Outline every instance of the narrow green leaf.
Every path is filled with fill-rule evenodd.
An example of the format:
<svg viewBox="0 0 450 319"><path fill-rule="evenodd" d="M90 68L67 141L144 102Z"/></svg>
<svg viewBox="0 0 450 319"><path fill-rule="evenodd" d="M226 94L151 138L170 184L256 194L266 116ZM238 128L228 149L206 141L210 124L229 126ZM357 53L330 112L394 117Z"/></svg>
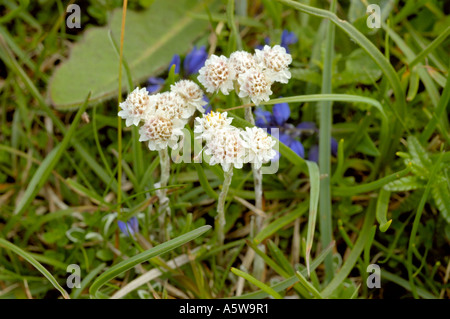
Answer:
<svg viewBox="0 0 450 319"><path fill-rule="evenodd" d="M280 229L287 225L291 223L305 213L308 208L308 201L304 201L300 203L296 209L280 218L278 218L272 222L258 233L253 240L257 244L261 242L275 233Z"/></svg>
<svg viewBox="0 0 450 319"><path fill-rule="evenodd" d="M291 264L284 254L280 249L272 240L268 240L267 245L269 249L270 253L277 262L284 270L288 272L291 276L295 274L294 270Z"/></svg>
<svg viewBox="0 0 450 319"><path fill-rule="evenodd" d="M90 288L90 293L93 299L101 297L99 289L109 281L124 272L139 264L152 258L168 252L200 236L212 228L211 226L205 225L171 240L170 240L121 262L113 266L97 278Z"/></svg>
<svg viewBox="0 0 450 319"><path fill-rule="evenodd" d="M258 280L254 277L242 271L232 267L231 270L233 273L241 277L242 277L262 290L270 295L276 299L282 299L282 296L270 287Z"/></svg>
<svg viewBox="0 0 450 319"><path fill-rule="evenodd" d="M375 202L372 200L369 204L365 218L363 226L360 232L357 240L354 246L346 260L341 268L324 290L323 290L321 294L325 298L329 297L341 284L348 276L355 265L372 233L370 228L377 227L373 225L375 218Z"/></svg>
<svg viewBox="0 0 450 319"><path fill-rule="evenodd" d="M377 203L376 214L376 218L379 224L379 228L381 232L385 232L389 227L392 221L392 218L388 221L386 217L388 212L388 208L390 197L390 191L389 191L384 188L382 188L379 193Z"/></svg>
<svg viewBox="0 0 450 319"><path fill-rule="evenodd" d="M385 270L384 269L381 273L382 280L383 279L385 279L397 284L398 285L409 291L411 291L411 287L410 283L406 280ZM425 299L437 299L437 297L431 294L427 291L421 288L417 288L417 292L419 296Z"/></svg>
<svg viewBox="0 0 450 319"><path fill-rule="evenodd" d="M0 237L0 246L10 250L23 258L27 261L32 265L45 276L54 287L61 292L62 296L66 299L70 299L68 293L60 286L58 282L46 268L42 266L39 262L28 253L10 242Z"/></svg>
<svg viewBox="0 0 450 319"><path fill-rule="evenodd" d="M344 187L333 187L333 195L338 196L352 196L354 195L368 192L373 191L382 187L389 183L402 177L409 173L411 170L411 164L406 169L379 179L373 182L362 184L356 186Z"/></svg>
<svg viewBox="0 0 450 319"><path fill-rule="evenodd" d="M308 161L306 161L310 174L310 204L308 222L308 226L306 246L306 264L308 272L308 276L310 276L310 255L314 239L315 227L318 208L320 188L320 174L319 169L316 163Z"/></svg>
<svg viewBox="0 0 450 319"><path fill-rule="evenodd" d="M288 103L321 102L327 101L334 102L342 102L363 103L368 104L376 108L380 112L382 116L386 118L386 114L380 102L372 98L362 96L346 94L312 94L310 95L303 95L287 97L272 99L266 102L261 102L260 105L272 105L280 103Z"/></svg>
<svg viewBox="0 0 450 319"><path fill-rule="evenodd" d="M384 190L392 192L393 191L406 191L413 190L426 187L425 186L425 182L423 180L416 176L407 176L388 183L383 187Z"/></svg>
<svg viewBox="0 0 450 319"><path fill-rule="evenodd" d="M319 299L323 299L323 298L319 291L310 283L307 280L301 273L302 272L297 271L296 274L296 275L299 280L300 284L304 286L315 298Z"/></svg>
<svg viewBox="0 0 450 319"><path fill-rule="evenodd" d="M89 93L82 107L78 110L70 128L66 133L62 141L48 154L31 179L23 196L15 208L14 213L14 217L9 220L3 231L6 234L17 221L19 218L25 211L31 203L39 191L46 182L53 169L59 161L61 157L68 147L69 143L77 128L82 115L86 109L90 95Z"/></svg>
<svg viewBox="0 0 450 319"><path fill-rule="evenodd" d="M197 163L194 163L194 167L196 168L198 175L199 181L202 187L208 196L212 197L210 198L218 199L218 195L217 194L213 189L209 183L207 179L206 175L201 164Z"/></svg>
<svg viewBox="0 0 450 319"><path fill-rule="evenodd" d="M87 275L84 277L80 284L80 288L76 288L72 290L71 295L70 295L72 299L77 299L80 295L82 292L95 277L96 276L104 269L106 265L105 263L101 263Z"/></svg>
<svg viewBox="0 0 450 319"><path fill-rule="evenodd" d="M271 288L277 292L283 291L299 282L297 276L293 275L293 276L274 285ZM318 255L316 259L311 262L311 272L313 272L324 260L327 255L332 252L332 250L335 244L333 241L329 246ZM257 291L250 293L246 294L236 297L228 298L231 299L261 299L265 298L270 295L263 291ZM307 268L301 271L302 276L307 276Z"/></svg>

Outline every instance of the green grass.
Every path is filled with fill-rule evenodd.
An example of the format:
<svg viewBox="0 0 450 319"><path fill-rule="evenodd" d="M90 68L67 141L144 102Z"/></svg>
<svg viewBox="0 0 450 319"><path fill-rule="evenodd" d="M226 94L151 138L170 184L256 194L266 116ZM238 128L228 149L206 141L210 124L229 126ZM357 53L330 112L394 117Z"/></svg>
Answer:
<svg viewBox="0 0 450 319"><path fill-rule="evenodd" d="M123 94L144 82L137 81L145 72L131 68L127 49L153 50L124 27L123 39L112 31L105 32L105 50L122 62L115 68L120 82L103 90L117 92L115 98L89 100L89 90L71 100L86 101L70 110L59 110L52 104L50 88L55 71L71 57L73 47L84 42L88 29L108 28L114 10L120 12L124 9L122 1L85 1L81 11L82 29L66 28L64 1L52 0L42 2L5 0L0 7L0 235L0 298L83 298L109 298L126 291L124 298L358 298L363 299L450 298L449 266L450 220L449 50L450 44L450 24L448 8L443 0L393 2L392 8L382 7L384 19L380 29L368 29L364 1L238 1L229 0L205 1L186 16L185 25L193 30L191 47L204 45L210 53L228 55L239 48L251 52L268 37L271 45L279 44L283 30L293 31L299 40L289 46L293 59L289 84L273 84L271 100L259 106L271 112L274 104L288 102L292 114L287 122L294 126L305 121L314 122L320 131L302 133L300 139L307 155L303 159L286 145L279 143L281 157L277 173L263 175L265 223L260 232L253 231L255 198L251 166L235 169L225 205L226 221L224 246L219 246L214 225L218 197L223 183L223 169L203 163L173 163L167 189L172 214L167 218L167 238L161 240L157 183L160 178L160 156L138 141L137 127L126 128L116 113ZM244 109L255 105L240 105L238 95L208 95L214 110L228 111L236 127L253 126L244 119ZM126 237L118 230L117 219L125 220L136 215L141 230L135 238ZM81 288L69 289L66 285L68 264L81 266ZM368 265L376 263L381 268L381 288L367 288ZM128 3L125 25L135 25L133 11L153 10L143 0ZM147 75L168 78L165 87L182 77L163 64ZM314 145L320 147L318 164L307 159ZM255 271L252 260L257 256L264 263L264 272ZM330 153L331 136L340 143L336 157ZM177 24L164 39L179 37ZM172 56L157 56L158 64ZM162 41L153 45L170 50ZM141 285L128 291L130 282ZM93 81L103 75L91 73ZM173 0L185 5L190 0ZM188 51L178 52L183 60Z"/></svg>

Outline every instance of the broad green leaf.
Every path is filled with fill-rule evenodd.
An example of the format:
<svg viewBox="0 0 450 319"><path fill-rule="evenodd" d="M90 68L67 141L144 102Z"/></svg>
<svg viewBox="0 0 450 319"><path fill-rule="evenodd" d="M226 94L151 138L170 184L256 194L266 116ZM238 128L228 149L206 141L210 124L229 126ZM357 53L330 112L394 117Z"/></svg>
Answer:
<svg viewBox="0 0 450 319"><path fill-rule="evenodd" d="M124 59L128 62L135 85L141 82L151 75L156 75L167 69L168 65L174 54L183 54L189 50L193 41L208 27L208 21L193 18L190 13L198 13L204 10L205 5L204 1L188 0L156 0L148 9L141 12L127 11L124 41ZM73 108L82 102L88 91L92 91L91 102L113 97L118 91L118 73L119 58L109 38L108 32L112 29L112 36L118 44L119 42L122 14L122 9L116 9L112 14L109 25L105 27L92 28L85 32L83 39L74 45L69 59L58 68L53 75L49 89L52 102L55 107L61 110Z"/></svg>
<svg viewBox="0 0 450 319"><path fill-rule="evenodd" d="M292 78L317 85L321 85L321 77L320 73L311 69L295 68L290 69Z"/></svg>

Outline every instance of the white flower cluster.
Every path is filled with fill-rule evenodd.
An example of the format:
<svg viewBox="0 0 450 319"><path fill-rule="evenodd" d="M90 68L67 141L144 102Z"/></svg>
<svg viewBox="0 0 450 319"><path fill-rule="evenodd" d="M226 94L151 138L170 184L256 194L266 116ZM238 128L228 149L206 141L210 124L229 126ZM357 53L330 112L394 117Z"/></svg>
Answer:
<svg viewBox="0 0 450 319"><path fill-rule="evenodd" d="M204 114L202 118L198 117L195 120L194 132L199 134L198 138L205 140L206 144L205 149L205 153L211 156L210 165L221 164L224 170L228 171L232 165L236 168L242 168L244 163L254 163L255 167L258 168L275 157L276 153L273 148L276 143L275 139L271 137L262 129L257 127L247 128L244 130L239 129L231 125L232 119L227 117L227 113L211 112L207 114Z"/></svg>
<svg viewBox="0 0 450 319"><path fill-rule="evenodd" d="M168 147L177 148L179 137L183 134L181 130L185 125L190 117L198 110L203 113L205 111L203 107L206 103L203 99L203 92L199 86L194 82L189 80L181 80L173 84L169 92L160 93L153 95L149 95L145 87L141 89L137 88L127 96L126 100L120 104L121 110L117 115L126 120L126 126L143 124L139 129L140 141L148 141L148 146L150 150L161 150Z"/></svg>
<svg viewBox="0 0 450 319"><path fill-rule="evenodd" d="M234 89L236 83L238 88L238 96L242 98L249 97L257 106L263 101L269 101L269 97L272 93L271 86L274 82L287 83L291 76L289 69L292 59L291 55L286 52L285 48L278 45L271 47L267 45L262 50L256 49L253 55L245 51L237 51L232 53L230 57L212 55L206 60L205 64L199 71L198 79L206 89L207 92L212 93L220 91L227 96Z"/></svg>

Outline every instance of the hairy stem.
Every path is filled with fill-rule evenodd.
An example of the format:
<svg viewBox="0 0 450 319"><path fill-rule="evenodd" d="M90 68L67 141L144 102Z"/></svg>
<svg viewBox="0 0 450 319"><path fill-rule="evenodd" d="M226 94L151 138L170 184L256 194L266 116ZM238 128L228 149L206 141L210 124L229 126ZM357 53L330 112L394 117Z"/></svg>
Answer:
<svg viewBox="0 0 450 319"><path fill-rule="evenodd" d="M157 192L159 199L159 204L158 217L161 230L161 240L163 240L165 231L165 221L166 215L170 215L169 199L167 196L167 189L162 189ZM168 183L170 175L170 159L167 148L159 151L161 172L160 187L166 187Z"/></svg>
<svg viewBox="0 0 450 319"><path fill-rule="evenodd" d="M223 245L225 238L225 233L224 228L226 224L225 213L224 209L225 207L225 203L230 184L232 179L233 173L233 166L231 165L228 171L224 171L224 180L222 189L220 195L219 195L217 211L216 223L219 245Z"/></svg>

